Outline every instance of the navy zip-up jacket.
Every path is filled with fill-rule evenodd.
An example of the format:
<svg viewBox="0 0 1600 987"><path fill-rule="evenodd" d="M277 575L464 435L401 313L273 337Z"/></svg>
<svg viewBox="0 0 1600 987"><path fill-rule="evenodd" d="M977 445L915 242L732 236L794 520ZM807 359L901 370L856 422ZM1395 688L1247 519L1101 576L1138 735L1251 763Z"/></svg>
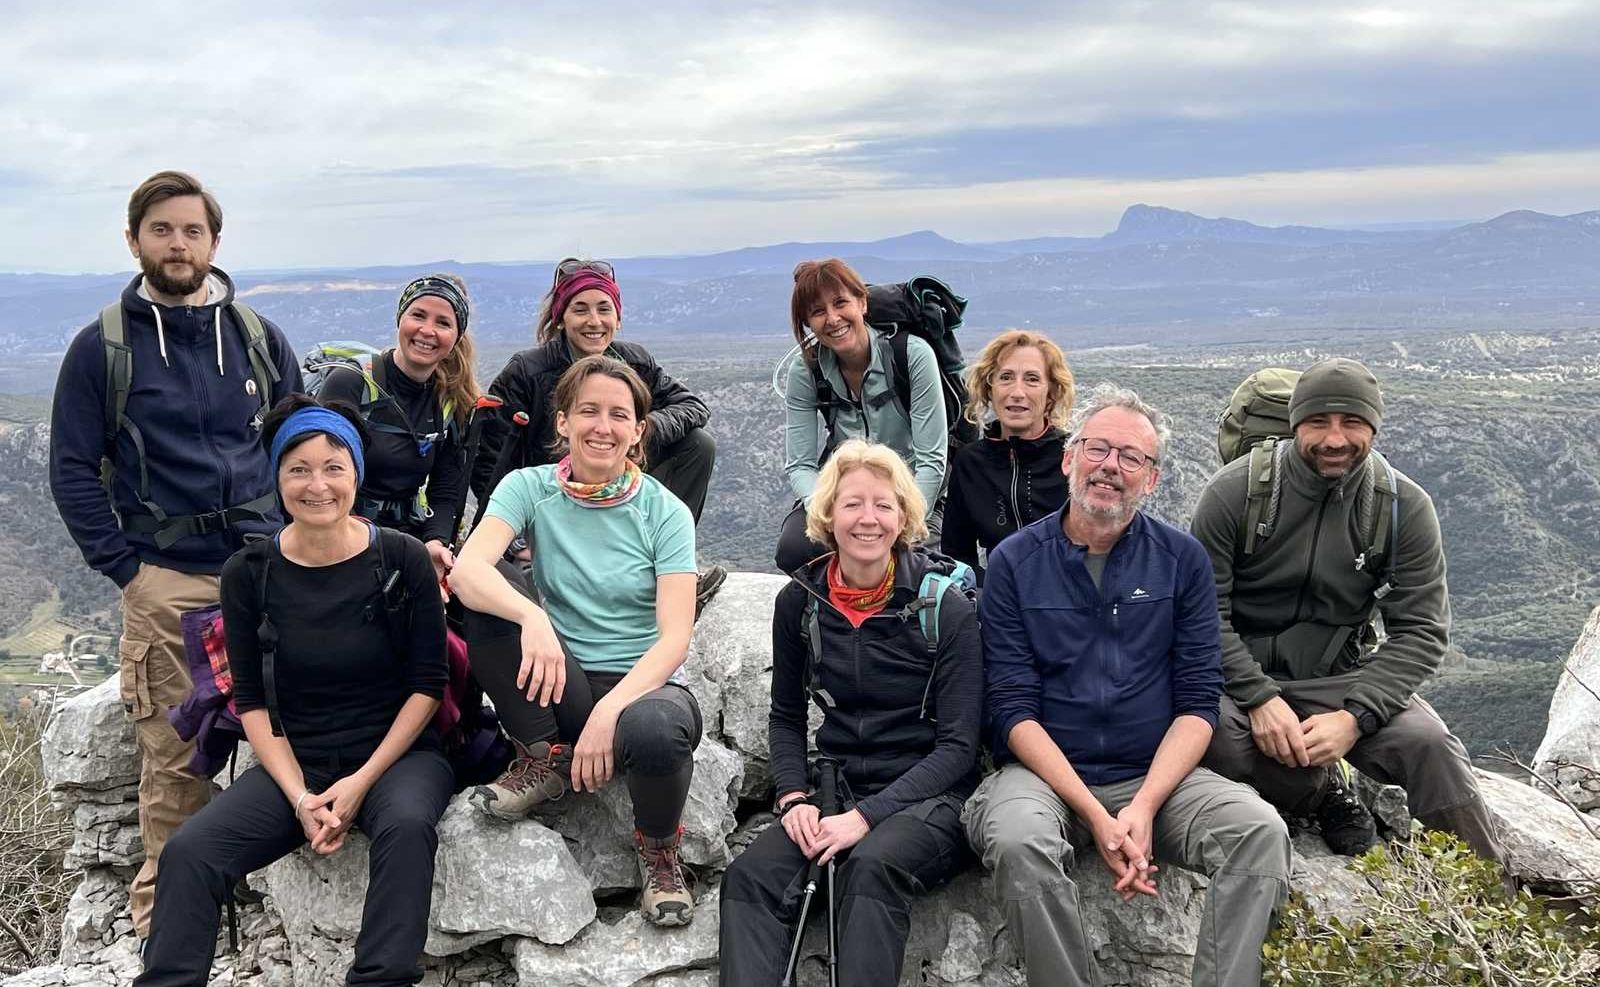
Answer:
<svg viewBox="0 0 1600 987"><path fill-rule="evenodd" d="M983 631L986 700L993 725L992 750L998 764L1014 758L1005 742L1013 727L1029 718L1041 724L1087 785L1107 784L1144 775L1171 723L1178 715L1197 715L1215 727L1222 688L1220 631L1214 578L1209 559L1201 544L1188 533L1138 512L1107 558L1098 592L1084 563L1086 549L1065 537L1063 524L1070 502L1057 513L1033 523L999 544L991 554L979 612Z"/></svg>
<svg viewBox="0 0 1600 987"><path fill-rule="evenodd" d="M159 307L138 292L143 278L137 275L122 293L126 341L132 350L132 381L125 412L142 432L151 500L172 516L205 514L246 503L276 488L266 453L252 420L260 407L243 333L228 305L234 298L232 282L214 267L210 273L223 287L207 305ZM143 561L189 573L216 574L241 543L244 530L268 530L276 525L242 525L236 530L182 537L165 551L156 549L153 535L122 531L112 507L125 516L145 513L137 498L138 456L127 430L118 433L113 458L117 465L111 500L100 480L100 462L105 448L106 364L99 317L75 336L63 358L53 399L50 441L50 486L60 514L88 564L124 587ZM281 331L263 319L272 357L280 376L270 403L303 389L296 355Z"/></svg>

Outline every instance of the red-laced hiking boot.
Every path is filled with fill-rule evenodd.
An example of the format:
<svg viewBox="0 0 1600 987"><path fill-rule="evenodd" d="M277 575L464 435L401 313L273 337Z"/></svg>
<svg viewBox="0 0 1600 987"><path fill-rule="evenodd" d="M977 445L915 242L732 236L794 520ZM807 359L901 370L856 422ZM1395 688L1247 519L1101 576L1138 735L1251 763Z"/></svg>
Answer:
<svg viewBox="0 0 1600 987"><path fill-rule="evenodd" d="M640 910L645 919L656 926L687 926L692 919L694 902L685 880L679 857L682 827L671 836L663 839L652 839L635 830L635 838L643 882Z"/></svg>
<svg viewBox="0 0 1600 987"><path fill-rule="evenodd" d="M484 812L502 819L516 820L524 817L535 807L547 801L558 799L569 790L572 755L570 746L540 742L525 746L513 739L517 755L502 775L492 783L474 788L469 800Z"/></svg>

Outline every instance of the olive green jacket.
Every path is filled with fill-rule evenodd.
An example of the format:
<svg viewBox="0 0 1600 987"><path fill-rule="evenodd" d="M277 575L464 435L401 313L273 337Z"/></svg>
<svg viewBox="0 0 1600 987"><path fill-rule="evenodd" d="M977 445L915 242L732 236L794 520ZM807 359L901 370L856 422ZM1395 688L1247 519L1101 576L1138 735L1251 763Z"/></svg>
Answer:
<svg viewBox="0 0 1600 987"><path fill-rule="evenodd" d="M1248 558L1241 555L1249 457L1241 457L1217 471L1200 497L1190 530L1209 552L1215 573L1222 628L1224 676L1230 697L1250 709L1280 694L1276 680L1299 680L1348 674L1351 682L1345 701L1372 712L1381 725L1405 707L1414 691L1437 671L1447 647L1450 613L1440 529L1431 498L1413 481L1396 471L1400 522L1391 591L1377 602L1386 637L1379 646L1369 619L1380 574L1362 558L1370 532L1374 470L1380 468L1371 456L1340 480L1323 479L1290 445L1278 461L1284 477L1275 527Z"/></svg>

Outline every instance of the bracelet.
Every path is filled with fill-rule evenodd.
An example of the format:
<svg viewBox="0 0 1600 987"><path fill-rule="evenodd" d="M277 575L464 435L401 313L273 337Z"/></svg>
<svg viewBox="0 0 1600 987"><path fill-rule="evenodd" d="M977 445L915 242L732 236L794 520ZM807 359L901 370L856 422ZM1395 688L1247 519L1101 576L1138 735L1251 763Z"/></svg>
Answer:
<svg viewBox="0 0 1600 987"><path fill-rule="evenodd" d="M302 807L304 800L311 794L308 787L301 792L294 802L294 811L297 815Z"/></svg>
<svg viewBox="0 0 1600 987"><path fill-rule="evenodd" d="M790 801L780 808L777 814L776 819L780 821L790 811L800 805L814 805L811 796L807 795Z"/></svg>

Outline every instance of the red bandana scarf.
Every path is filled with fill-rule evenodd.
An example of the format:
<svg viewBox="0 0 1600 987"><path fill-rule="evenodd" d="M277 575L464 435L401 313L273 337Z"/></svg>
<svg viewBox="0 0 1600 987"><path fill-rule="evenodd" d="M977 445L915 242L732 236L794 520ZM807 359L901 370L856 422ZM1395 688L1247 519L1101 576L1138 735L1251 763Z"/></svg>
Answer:
<svg viewBox="0 0 1600 987"><path fill-rule="evenodd" d="M859 628L867 618L883 609L892 594L895 574L895 557L891 554L883 581L878 586L866 589L851 588L844 582L837 553L828 564L827 578L830 601L840 610L855 628Z"/></svg>

